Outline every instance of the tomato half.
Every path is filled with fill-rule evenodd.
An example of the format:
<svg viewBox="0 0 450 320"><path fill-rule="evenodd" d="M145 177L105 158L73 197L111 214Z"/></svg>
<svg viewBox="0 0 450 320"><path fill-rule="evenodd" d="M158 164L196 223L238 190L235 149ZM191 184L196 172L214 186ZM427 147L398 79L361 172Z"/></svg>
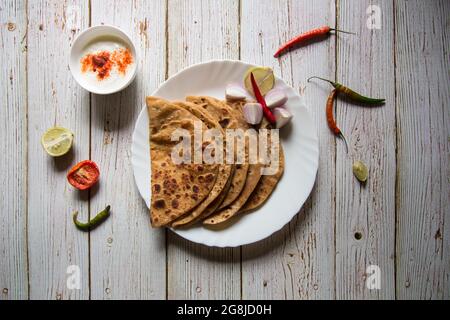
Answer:
<svg viewBox="0 0 450 320"><path fill-rule="evenodd" d="M94 185L98 181L100 173L98 167L95 162L89 160L85 160L80 162L70 169L69 173L67 174L67 178L69 183L76 188L80 190L84 190L88 189Z"/></svg>

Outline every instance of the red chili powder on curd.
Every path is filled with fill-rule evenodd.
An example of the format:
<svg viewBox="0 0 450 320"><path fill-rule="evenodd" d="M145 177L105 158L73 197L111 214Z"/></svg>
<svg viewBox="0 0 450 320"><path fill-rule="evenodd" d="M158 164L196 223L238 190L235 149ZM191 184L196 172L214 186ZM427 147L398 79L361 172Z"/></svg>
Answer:
<svg viewBox="0 0 450 320"><path fill-rule="evenodd" d="M87 71L91 71L97 74L97 79L101 80L105 79L109 77L112 70L115 66L120 74L125 75L128 66L133 63L133 56L128 48L119 48L111 52L106 50L87 54L80 60L81 64L81 69L83 73Z"/></svg>

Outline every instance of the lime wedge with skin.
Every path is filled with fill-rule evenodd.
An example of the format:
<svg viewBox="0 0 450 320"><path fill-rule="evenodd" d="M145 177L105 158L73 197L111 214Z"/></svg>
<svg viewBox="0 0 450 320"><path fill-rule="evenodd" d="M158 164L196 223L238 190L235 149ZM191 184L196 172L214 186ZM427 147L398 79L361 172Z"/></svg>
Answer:
<svg viewBox="0 0 450 320"><path fill-rule="evenodd" d="M262 95L265 95L274 87L275 79L272 68L267 67L253 67L248 69L245 75L244 79L244 83L245 87L248 91L250 93L254 95L252 86L251 81L250 73L253 73L254 76L259 88Z"/></svg>
<svg viewBox="0 0 450 320"><path fill-rule="evenodd" d="M74 135L71 131L65 128L61 127L54 127L47 130L43 135L41 139L41 143L45 150L50 156L57 157L61 156L67 153L71 149L73 141Z"/></svg>

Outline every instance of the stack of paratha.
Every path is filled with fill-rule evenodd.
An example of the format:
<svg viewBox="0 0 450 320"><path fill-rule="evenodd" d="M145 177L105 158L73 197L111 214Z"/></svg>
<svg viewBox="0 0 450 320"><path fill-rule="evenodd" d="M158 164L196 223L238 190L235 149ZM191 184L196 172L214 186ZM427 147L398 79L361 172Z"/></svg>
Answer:
<svg viewBox="0 0 450 320"><path fill-rule="evenodd" d="M204 133L209 129L213 129L226 140L225 130L232 129L245 131L250 129L242 114L242 102L231 103L204 96L199 97L191 96L184 101L171 102L157 97L147 97L147 105L150 122L151 183L152 189L150 212L152 227L170 226L175 227L185 227L201 221L206 225L220 224L239 213L250 211L261 206L270 195L281 177L284 169L284 157L280 144L278 169L273 175L262 175L262 169L267 163L249 161L249 140L241 141L234 141L234 145L243 142L242 154L237 151L231 155L235 161L231 164L227 164L226 141L219 144L216 137L204 137L200 145L195 145L194 128ZM217 145L224 148L223 161L203 162L195 164L187 163L175 163L171 156L174 148L180 141L173 141L172 135L176 129L183 129L190 134L192 143L192 152L199 148L203 151L211 144L218 143ZM271 128L264 120L257 129ZM268 132L269 145L272 139Z"/></svg>

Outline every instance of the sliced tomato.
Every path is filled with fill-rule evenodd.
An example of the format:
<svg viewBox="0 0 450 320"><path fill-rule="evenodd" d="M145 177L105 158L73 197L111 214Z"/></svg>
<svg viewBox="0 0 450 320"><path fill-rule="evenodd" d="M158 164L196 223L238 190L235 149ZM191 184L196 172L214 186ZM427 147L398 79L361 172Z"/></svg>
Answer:
<svg viewBox="0 0 450 320"><path fill-rule="evenodd" d="M69 173L67 174L67 178L69 183L76 188L80 190L84 190L88 189L94 185L98 181L100 173L98 167L95 162L89 160L85 160L80 162L70 169Z"/></svg>

